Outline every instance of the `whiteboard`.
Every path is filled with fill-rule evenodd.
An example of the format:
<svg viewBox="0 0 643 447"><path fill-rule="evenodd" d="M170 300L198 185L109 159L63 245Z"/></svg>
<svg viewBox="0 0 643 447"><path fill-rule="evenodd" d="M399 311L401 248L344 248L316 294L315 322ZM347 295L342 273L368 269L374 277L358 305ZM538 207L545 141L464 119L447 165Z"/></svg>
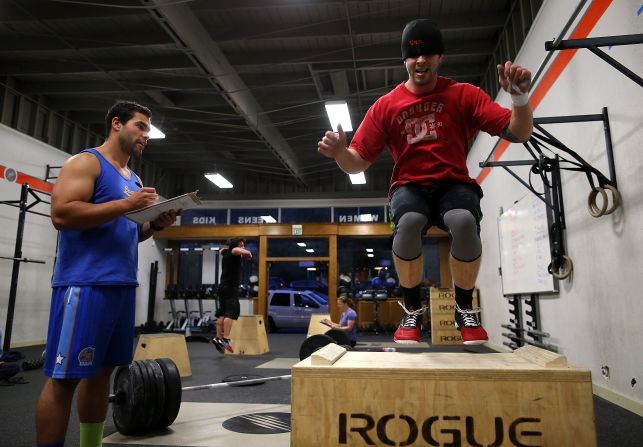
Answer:
<svg viewBox="0 0 643 447"><path fill-rule="evenodd" d="M530 194L517 202L509 209L503 212L498 219L498 225L503 295L511 295L541 293L556 293L558 288L558 282L548 271L548 266L551 261L547 211L545 203L534 194Z"/></svg>

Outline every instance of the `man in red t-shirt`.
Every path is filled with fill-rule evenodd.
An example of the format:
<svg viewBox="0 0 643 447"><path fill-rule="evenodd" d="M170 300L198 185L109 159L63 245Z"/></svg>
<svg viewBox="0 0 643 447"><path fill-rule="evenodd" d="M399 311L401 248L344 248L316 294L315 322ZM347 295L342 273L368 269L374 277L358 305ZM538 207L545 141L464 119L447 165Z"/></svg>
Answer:
<svg viewBox="0 0 643 447"><path fill-rule="evenodd" d="M420 315L426 310L421 305L420 295L423 267L422 237L433 224L450 233L450 265L456 296L455 322L464 344L472 345L485 343L489 339L477 316L481 309L472 309L472 296L480 264L482 250L479 235L481 189L469 175L466 160L472 140L480 130L513 142L525 142L531 137L533 118L527 95L531 80L530 71L509 61L497 67L500 86L512 95L512 111L500 106L478 87L439 76L437 72L443 59L444 49L441 32L432 20L420 19L408 23L403 31L401 47L408 80L377 100L369 110L347 148L345 134L339 125L337 134L328 130L318 145L318 151L327 157L335 159L340 168L349 174L365 171L387 146L395 162L389 192L391 219L394 223L393 256L404 298L405 315L394 336L397 343L418 343L420 338Z"/></svg>

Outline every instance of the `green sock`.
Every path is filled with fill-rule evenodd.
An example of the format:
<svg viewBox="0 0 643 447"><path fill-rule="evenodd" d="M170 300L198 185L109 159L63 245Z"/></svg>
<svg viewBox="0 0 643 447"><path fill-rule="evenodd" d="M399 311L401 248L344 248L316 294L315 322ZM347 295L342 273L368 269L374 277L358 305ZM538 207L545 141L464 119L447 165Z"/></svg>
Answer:
<svg viewBox="0 0 643 447"><path fill-rule="evenodd" d="M101 447L103 435L104 421L97 423L80 423L80 447Z"/></svg>

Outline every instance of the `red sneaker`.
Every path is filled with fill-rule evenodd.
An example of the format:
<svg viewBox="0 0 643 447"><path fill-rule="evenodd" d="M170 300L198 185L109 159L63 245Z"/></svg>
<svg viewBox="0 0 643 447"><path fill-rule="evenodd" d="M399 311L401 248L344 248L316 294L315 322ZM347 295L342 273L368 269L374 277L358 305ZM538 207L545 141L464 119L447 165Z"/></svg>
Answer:
<svg viewBox="0 0 643 447"><path fill-rule="evenodd" d="M222 344L224 348L225 351L230 353L234 353L234 351L231 345L231 343L229 339L222 338Z"/></svg>
<svg viewBox="0 0 643 447"><path fill-rule="evenodd" d="M426 309L425 307L418 310L410 309L406 309L404 305L400 302L397 303L404 308L405 314L400 324L394 334L394 342L402 344L414 344L420 342L420 332L421 326L420 317Z"/></svg>
<svg viewBox="0 0 643 447"><path fill-rule="evenodd" d="M488 341L488 337L487 333L478 320L477 314L480 314L480 309L461 309L456 303L455 320L455 327L460 331L463 344L468 345L478 345L486 343Z"/></svg>
<svg viewBox="0 0 643 447"><path fill-rule="evenodd" d="M219 338L215 337L209 340L212 343L219 353L224 354L225 350L225 346L223 345L223 341Z"/></svg>

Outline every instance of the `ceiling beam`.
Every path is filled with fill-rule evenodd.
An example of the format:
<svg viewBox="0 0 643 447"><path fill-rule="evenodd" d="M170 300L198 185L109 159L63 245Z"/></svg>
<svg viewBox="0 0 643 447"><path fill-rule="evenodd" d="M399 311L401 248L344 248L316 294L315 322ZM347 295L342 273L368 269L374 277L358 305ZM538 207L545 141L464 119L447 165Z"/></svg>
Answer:
<svg viewBox="0 0 643 447"><path fill-rule="evenodd" d="M280 161L299 181L303 182L295 154L287 142L265 114L259 104L221 50L210 37L207 31L196 16L187 5L174 3L170 0L142 0L142 4L158 6L149 12L180 46L181 45L191 58L204 72L213 85L221 92L231 105L235 109L242 115L251 129L264 140L266 145Z"/></svg>

